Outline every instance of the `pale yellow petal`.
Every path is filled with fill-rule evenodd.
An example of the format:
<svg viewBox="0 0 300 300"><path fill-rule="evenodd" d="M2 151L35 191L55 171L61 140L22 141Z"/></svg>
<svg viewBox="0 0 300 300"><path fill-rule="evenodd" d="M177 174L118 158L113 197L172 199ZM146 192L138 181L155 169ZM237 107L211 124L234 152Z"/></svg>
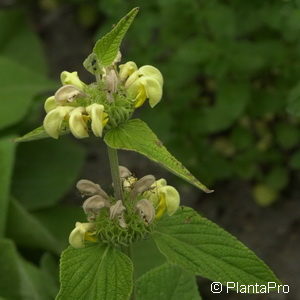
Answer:
<svg viewBox="0 0 300 300"><path fill-rule="evenodd" d="M128 78L125 83L125 88L128 88L135 82L139 79L139 75L138 71L134 71Z"/></svg>
<svg viewBox="0 0 300 300"><path fill-rule="evenodd" d="M128 62L119 66L120 71L119 72L119 76L122 81L125 81L131 74L137 70L137 66L135 62L131 61Z"/></svg>
<svg viewBox="0 0 300 300"><path fill-rule="evenodd" d="M157 105L160 101L162 97L162 87L156 79L146 76L144 76L139 79L139 80L144 87L146 92L147 98L149 99L149 103L152 108Z"/></svg>
<svg viewBox="0 0 300 300"><path fill-rule="evenodd" d="M144 76L148 76L152 78L157 80L162 87L163 83L163 77L160 71L156 68L150 65L146 65L139 68L138 72L139 74Z"/></svg>
<svg viewBox="0 0 300 300"><path fill-rule="evenodd" d="M166 207L168 215L172 215L176 212L179 207L180 203L180 196L178 192L174 187L170 186L164 186L159 189L159 193L164 195L166 203Z"/></svg>
<svg viewBox="0 0 300 300"><path fill-rule="evenodd" d="M44 104L44 108L46 112L47 113L52 110L58 106L58 103L56 101L54 96L51 96L47 98Z"/></svg>
<svg viewBox="0 0 300 300"><path fill-rule="evenodd" d="M77 138L85 138L89 136L88 131L87 125L85 120L84 119L83 114L85 111L86 110L82 107L76 107L70 114L69 123L69 127L71 131L72 134Z"/></svg>
<svg viewBox="0 0 300 300"><path fill-rule="evenodd" d="M85 83L80 80L77 72L73 72L63 71L60 76L62 84L65 85L71 85L75 86L80 89L82 89L85 87Z"/></svg>
<svg viewBox="0 0 300 300"><path fill-rule="evenodd" d="M107 114L104 113L104 107L103 105L94 103L95 104L89 105L91 106L86 107L86 110L89 115L91 119L91 128L95 136L100 137L102 136L103 128L104 128L103 121L106 117L107 119Z"/></svg>
<svg viewBox="0 0 300 300"><path fill-rule="evenodd" d="M46 116L43 123L44 128L48 135L56 139L59 137L60 132L63 120L68 114L68 113L74 109L73 107L61 106L58 107L50 111Z"/></svg>

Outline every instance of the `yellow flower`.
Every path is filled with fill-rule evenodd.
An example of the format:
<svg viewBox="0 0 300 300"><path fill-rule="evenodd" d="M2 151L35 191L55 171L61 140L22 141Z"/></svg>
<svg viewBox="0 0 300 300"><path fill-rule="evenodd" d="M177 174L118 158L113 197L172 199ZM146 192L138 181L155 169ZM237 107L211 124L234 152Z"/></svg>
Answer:
<svg viewBox="0 0 300 300"><path fill-rule="evenodd" d="M85 241L90 241L95 242L98 240L94 237L93 236L93 232L91 232L95 229L95 225L92 223L84 223L76 222L75 227L70 234L69 238L69 242L72 247L77 248L83 248L85 245Z"/></svg>
<svg viewBox="0 0 300 300"><path fill-rule="evenodd" d="M63 71L60 76L62 84L65 85L72 85L80 89L84 89L85 85L85 83L80 80L77 72L73 72Z"/></svg>
<svg viewBox="0 0 300 300"><path fill-rule="evenodd" d="M77 138L85 138L89 136L88 131L87 125L85 120L85 116L83 114L85 111L84 107L78 107L71 111L69 121L69 127L73 135Z"/></svg>
<svg viewBox="0 0 300 300"><path fill-rule="evenodd" d="M51 96L47 98L44 104L44 108L46 112L47 113L52 110L58 106L58 103L56 101L54 96Z"/></svg>
<svg viewBox="0 0 300 300"><path fill-rule="evenodd" d="M146 65L133 72L127 79L125 84L125 88L127 88L128 94L131 98L132 96L135 100L135 108L140 107L144 103L147 98L149 99L149 103L152 108L159 103L162 97L162 93L163 79L162 75L158 69L152 66Z"/></svg>
<svg viewBox="0 0 300 300"><path fill-rule="evenodd" d="M167 185L167 183L165 179L160 179L155 182L152 186L152 190L145 193L144 192L144 196L150 200L153 204L156 210L156 218L160 218L166 211L170 217L172 215L177 211L180 203L180 196L178 192L174 187Z"/></svg>
<svg viewBox="0 0 300 300"><path fill-rule="evenodd" d="M65 85L63 86L57 90L54 96L55 99L58 103L63 104L67 103L68 102L73 102L76 98L85 96L85 95L80 89L75 86L71 85Z"/></svg>
<svg viewBox="0 0 300 300"><path fill-rule="evenodd" d="M43 124L44 128L48 135L56 139L58 138L60 133L63 121L74 108L75 107L65 106L59 106L53 109L54 110L49 111L44 120Z"/></svg>
<svg viewBox="0 0 300 300"><path fill-rule="evenodd" d="M91 128L95 136L100 137L102 137L102 134L104 126L107 124L108 120L108 114L104 112L104 107L103 105L94 103L95 104L89 105L91 106L86 107L86 110L89 115L91 119Z"/></svg>
<svg viewBox="0 0 300 300"><path fill-rule="evenodd" d="M119 71L119 76L121 81L125 81L133 72L137 70L137 66L135 62L131 61L128 62L119 66L120 72Z"/></svg>

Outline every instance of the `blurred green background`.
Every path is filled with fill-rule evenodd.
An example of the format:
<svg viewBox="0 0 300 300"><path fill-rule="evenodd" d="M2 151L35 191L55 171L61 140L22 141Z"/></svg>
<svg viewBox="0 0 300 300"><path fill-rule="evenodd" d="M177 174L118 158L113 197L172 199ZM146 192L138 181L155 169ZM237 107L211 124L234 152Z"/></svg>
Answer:
<svg viewBox="0 0 300 300"><path fill-rule="evenodd" d="M300 220L299 184L300 154L300 1L282 0L249 1L227 0L164 0L142 1L106 0L49 0L32 1L2 0L0 4L0 271L0 299L54 299L58 286L58 256L67 245L68 234L76 221L84 221L80 196L73 188L78 178L94 179L107 189L111 188L105 149L97 139L78 141L68 136L57 141L47 140L16 145L12 139L40 125L44 116L43 101L57 89L60 72L77 70L81 78L90 83L92 79L82 66L82 62L89 53L95 40L108 31L115 22L133 7L140 6L141 10L122 47L123 61L134 60L139 65L151 64L159 68L165 78L164 99L153 111L146 105L135 114L146 121L175 156L180 160L203 182L217 191L211 195L205 195L135 154L121 153L121 163L129 167L139 176L152 173L159 177L164 176L181 191L183 203L194 207L233 233L265 259L285 283L290 284L291 292L280 299L300 299L300 242L299 238ZM209 282L199 280L204 299L241 299L235 294L215 296L209 292ZM246 299L268 299L258 295L242 297Z"/></svg>

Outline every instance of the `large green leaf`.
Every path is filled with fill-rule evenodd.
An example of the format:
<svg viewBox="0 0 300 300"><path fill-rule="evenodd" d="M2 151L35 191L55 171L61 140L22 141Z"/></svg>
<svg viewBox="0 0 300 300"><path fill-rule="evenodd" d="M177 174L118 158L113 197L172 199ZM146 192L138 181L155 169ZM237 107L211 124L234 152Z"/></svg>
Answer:
<svg viewBox="0 0 300 300"><path fill-rule="evenodd" d="M18 146L16 165L13 179L12 192L15 197L29 210L33 210L48 207L58 202L61 197L74 185L85 158L84 151L80 145L68 139L64 139L59 142L52 140L44 140L21 144Z"/></svg>
<svg viewBox="0 0 300 300"><path fill-rule="evenodd" d="M112 64L115 59L117 55L122 41L127 31L134 19L138 12L139 8L134 8L116 24L112 30L107 34L99 40L97 42L94 47L93 51L96 55L98 59L99 64L104 67Z"/></svg>
<svg viewBox="0 0 300 300"><path fill-rule="evenodd" d="M43 54L43 50L40 42L36 33L32 29L21 11L9 9L10 10L0 10L0 53L4 56L18 62L23 66L27 67L44 75L46 72L46 62Z"/></svg>
<svg viewBox="0 0 300 300"><path fill-rule="evenodd" d="M52 299L56 299L55 298L59 290L59 269L58 260L48 253L45 253L42 257L40 261L40 267L42 272L43 280L48 284L45 288L49 294L50 294Z"/></svg>
<svg viewBox="0 0 300 300"><path fill-rule="evenodd" d="M135 151L160 164L171 172L187 181L206 192L211 192L208 188L196 179L176 158L171 155L158 138L152 131L145 122L138 119L133 119L107 132L104 138L106 144L112 148Z"/></svg>
<svg viewBox="0 0 300 300"><path fill-rule="evenodd" d="M0 140L0 238L4 234L7 211L8 207L9 195L10 186L14 160L14 150L15 146L13 142L11 137L7 137Z"/></svg>
<svg viewBox="0 0 300 300"><path fill-rule="evenodd" d="M134 278L138 278L142 275L155 267L157 267L166 262L165 258L158 249L155 243L151 237L148 237L148 238L144 240L140 240L132 244L132 258L134 265ZM145 257L147 257L150 259L145 259Z"/></svg>
<svg viewBox="0 0 300 300"><path fill-rule="evenodd" d="M7 299L20 300L52 300L51 296L48 294L46 286L47 282L43 281L42 272L37 267L20 257L12 241L4 239L0 240L1 255L0 256L0 272L1 276L0 285L0 296Z"/></svg>
<svg viewBox="0 0 300 300"><path fill-rule="evenodd" d="M190 208L184 207L171 217L167 216L162 219L156 229L153 237L160 251L166 256L169 261L206 278L226 284L226 282L239 282L239 284L265 284L268 282L279 282L277 278L264 262L259 259L254 253L235 238L227 232L212 222L201 216Z"/></svg>
<svg viewBox="0 0 300 300"><path fill-rule="evenodd" d="M133 278L133 268L132 263L128 256L119 251L118 249L103 245L97 245L79 249L69 248L63 252L61 259L60 274L61 288L56 300L72 299L81 300L92 300L96 299L107 300L124 300L129 299L132 290Z"/></svg>
<svg viewBox="0 0 300 300"><path fill-rule="evenodd" d="M137 299L146 300L167 300L200 300L201 298L199 294L197 285L195 277L193 274L187 272L178 266L166 263L148 272L137 280L136 285L136 291Z"/></svg>
<svg viewBox="0 0 300 300"><path fill-rule="evenodd" d="M24 207L14 199L11 199L7 218L6 235L11 238L20 246L31 247L35 248L35 247L44 249L56 252L58 255L62 250L64 248L61 248L58 241L52 233L36 218L31 214L24 209Z"/></svg>
<svg viewBox="0 0 300 300"><path fill-rule="evenodd" d="M20 64L5 57L0 57L0 80L1 84L0 95L0 102L1 106L0 115L0 129L11 125L21 120L25 115L31 103L32 98L38 93L46 89L51 88L52 84L41 74L23 66Z"/></svg>

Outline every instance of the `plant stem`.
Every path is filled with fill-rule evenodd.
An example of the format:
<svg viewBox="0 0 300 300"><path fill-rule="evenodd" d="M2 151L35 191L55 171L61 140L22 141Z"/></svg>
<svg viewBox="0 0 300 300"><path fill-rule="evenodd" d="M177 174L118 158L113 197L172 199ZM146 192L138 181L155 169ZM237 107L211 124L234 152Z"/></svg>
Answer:
<svg viewBox="0 0 300 300"><path fill-rule="evenodd" d="M119 173L119 167L117 150L107 146L108 155L109 159L111 174L113 183L114 191L115 196L117 200L122 200L123 202L123 196L121 184L121 181Z"/></svg>

